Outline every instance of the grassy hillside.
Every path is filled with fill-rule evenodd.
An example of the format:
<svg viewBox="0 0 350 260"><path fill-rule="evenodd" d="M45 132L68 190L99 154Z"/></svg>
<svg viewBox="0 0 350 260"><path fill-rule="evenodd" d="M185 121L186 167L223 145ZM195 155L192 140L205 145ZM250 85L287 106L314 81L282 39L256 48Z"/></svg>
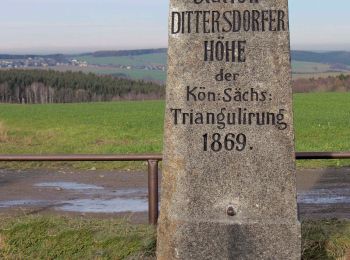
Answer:
<svg viewBox="0 0 350 260"><path fill-rule="evenodd" d="M88 55L75 57L78 61L87 61L91 66L84 68L80 68L78 69L84 72L91 72L102 75L112 75L116 76L125 77L138 80L144 80L160 82L164 83L166 79L166 71L158 68L156 69L153 67L158 66L164 66L164 70L167 63L167 54L163 52L164 53L155 53L136 55L120 56ZM108 53L104 54L108 55ZM94 65L98 65L94 67Z"/></svg>
<svg viewBox="0 0 350 260"><path fill-rule="evenodd" d="M316 73L320 73L329 71L331 68L331 66L327 64L317 63L311 62L293 61L292 62L292 69L293 73L298 74Z"/></svg>
<svg viewBox="0 0 350 260"><path fill-rule="evenodd" d="M107 153L158 153L162 151L164 101L148 101L146 102L126 102L104 103L33 105L0 105L0 154L8 154L29 153L42 154L95 153L100 154ZM298 151L350 151L350 145L350 93L312 93L308 94L295 94L295 112L296 146ZM299 162L299 165L304 167L349 166L350 161L346 160ZM130 163L114 164L100 163L97 168L125 168L141 167L141 164ZM81 168L89 168L97 165L90 163L74 163L73 166ZM37 166L42 164L29 164L28 167ZM16 163L13 167L19 167Z"/></svg>
<svg viewBox="0 0 350 260"><path fill-rule="evenodd" d="M98 57L90 55L86 56L81 56L77 57L77 59L82 61L86 61L90 64L105 65L122 65L139 66L152 64L156 64L165 65L167 61L167 54L165 53L157 53L153 54L146 54L134 56L116 56Z"/></svg>

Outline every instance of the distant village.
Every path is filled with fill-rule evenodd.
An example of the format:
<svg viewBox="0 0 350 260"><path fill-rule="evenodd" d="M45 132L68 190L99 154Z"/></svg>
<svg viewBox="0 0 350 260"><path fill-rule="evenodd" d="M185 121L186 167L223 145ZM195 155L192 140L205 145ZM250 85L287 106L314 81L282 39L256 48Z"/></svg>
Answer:
<svg viewBox="0 0 350 260"><path fill-rule="evenodd" d="M21 59L0 59L0 68L42 68L58 66L70 66L87 67L88 63L85 61L79 61L75 59L59 60L59 61L53 58L35 57L27 57L29 58Z"/></svg>
<svg viewBox="0 0 350 260"><path fill-rule="evenodd" d="M0 68L5 69L12 69L41 68L45 68L63 66L69 66L85 68L90 66L95 67L110 67L129 70L135 69L142 70L151 70L166 71L166 65L155 65L151 64L134 66L132 65L108 65L94 64L90 64L86 61L79 60L75 59L68 59L70 58L64 59L60 58L59 60L54 58L38 57L27 57L29 58L17 59L0 59Z"/></svg>

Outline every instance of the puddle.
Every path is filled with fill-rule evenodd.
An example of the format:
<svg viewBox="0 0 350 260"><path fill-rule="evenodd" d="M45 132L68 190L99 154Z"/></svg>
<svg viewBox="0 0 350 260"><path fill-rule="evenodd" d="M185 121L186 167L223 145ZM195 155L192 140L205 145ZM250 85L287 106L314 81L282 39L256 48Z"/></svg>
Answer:
<svg viewBox="0 0 350 260"><path fill-rule="evenodd" d="M117 189L109 188L88 184L72 182L43 182L32 185L35 187L54 189L61 189L60 197L53 200L36 200L32 199L24 200L16 200L0 201L0 208L23 207L47 207L48 205L56 211L64 211L82 213L110 213L133 212L143 212L148 210L147 193L147 189L145 188ZM72 192L75 193L75 199L68 199L66 193L63 191L69 191L70 196L72 196Z"/></svg>
<svg viewBox="0 0 350 260"><path fill-rule="evenodd" d="M305 192L299 192L298 195L298 203L309 204L345 204L350 203L350 193L349 189L314 189L316 190L312 190Z"/></svg>
<svg viewBox="0 0 350 260"><path fill-rule="evenodd" d="M134 212L144 212L148 210L148 204L147 200L143 199L131 199L116 198L112 199L81 199L65 201L31 200L22 200L0 201L0 208L27 207L45 207L49 205L53 208L58 211L64 211L82 213L111 213Z"/></svg>
<svg viewBox="0 0 350 260"><path fill-rule="evenodd" d="M44 182L42 183L38 183L33 185L34 187L51 188L65 190L74 191L88 195L110 196L115 197L143 197L147 196L147 188L141 188L119 189L110 189L99 186L88 184L72 182Z"/></svg>
<svg viewBox="0 0 350 260"><path fill-rule="evenodd" d="M73 212L90 213L110 213L133 212L144 212L148 210L148 205L147 200L137 199L123 199L118 198L114 199L107 200L99 199L85 199L75 200L64 202L66 205L61 206L56 208L57 210Z"/></svg>
<svg viewBox="0 0 350 260"><path fill-rule="evenodd" d="M34 185L35 187L54 188L58 188L66 190L103 190L104 188L99 186L88 184L84 184L73 182L45 182L43 183L38 183Z"/></svg>

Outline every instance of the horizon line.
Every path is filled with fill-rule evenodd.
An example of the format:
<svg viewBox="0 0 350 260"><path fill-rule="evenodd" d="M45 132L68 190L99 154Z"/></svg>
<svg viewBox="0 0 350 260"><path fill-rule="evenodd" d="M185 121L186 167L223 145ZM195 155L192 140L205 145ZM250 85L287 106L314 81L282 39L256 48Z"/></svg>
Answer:
<svg viewBox="0 0 350 260"><path fill-rule="evenodd" d="M21 50L11 52L5 51L4 52L0 50L0 55L11 55L18 56L22 55L31 56L39 56L60 55L79 55L95 53L100 52L108 52L127 51L148 50L153 50L168 49L168 47L154 47L150 48L141 48L119 49L94 49L82 51L65 51L67 52L61 51L19 51ZM290 51L298 51L319 52L350 52L350 49L324 49L296 48L291 48Z"/></svg>

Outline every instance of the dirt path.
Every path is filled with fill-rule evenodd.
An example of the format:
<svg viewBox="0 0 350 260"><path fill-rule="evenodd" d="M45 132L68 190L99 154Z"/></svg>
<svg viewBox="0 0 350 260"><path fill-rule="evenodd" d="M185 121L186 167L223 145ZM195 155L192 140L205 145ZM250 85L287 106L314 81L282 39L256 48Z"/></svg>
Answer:
<svg viewBox="0 0 350 260"><path fill-rule="evenodd" d="M0 170L0 214L34 214L38 213L49 214L78 215L100 217L122 216L130 219L134 222L141 223L147 222L147 174L143 172L112 172L90 171L78 171L62 170L58 171L46 170L36 170L20 171ZM310 170L298 170L297 181L300 218L350 218L350 167L340 169Z"/></svg>

